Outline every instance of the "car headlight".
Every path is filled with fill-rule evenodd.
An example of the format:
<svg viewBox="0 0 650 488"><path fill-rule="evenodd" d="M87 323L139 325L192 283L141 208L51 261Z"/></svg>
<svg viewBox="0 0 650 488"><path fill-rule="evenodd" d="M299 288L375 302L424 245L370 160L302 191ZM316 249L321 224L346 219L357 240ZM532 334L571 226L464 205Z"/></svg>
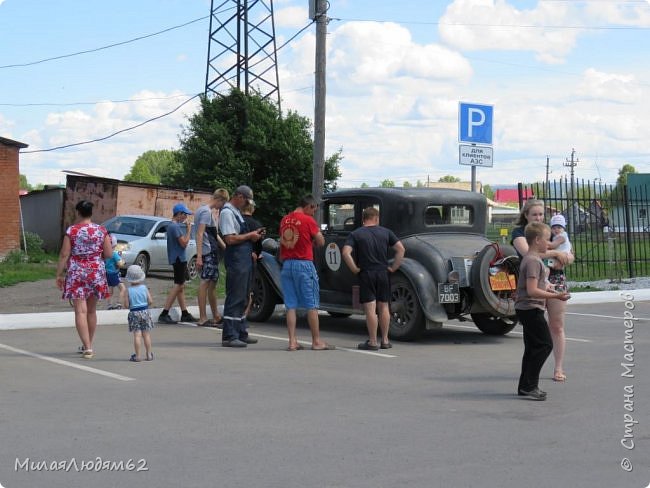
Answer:
<svg viewBox="0 0 650 488"><path fill-rule="evenodd" d="M129 251L131 248L130 244L125 242L121 243L118 243L115 248L116 251L121 254L122 252Z"/></svg>

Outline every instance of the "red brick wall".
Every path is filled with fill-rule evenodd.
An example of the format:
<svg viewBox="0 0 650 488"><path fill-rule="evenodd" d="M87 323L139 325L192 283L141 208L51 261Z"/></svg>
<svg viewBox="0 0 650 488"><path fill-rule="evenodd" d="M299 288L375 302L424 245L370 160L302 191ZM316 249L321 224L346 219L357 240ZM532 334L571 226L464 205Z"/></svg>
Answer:
<svg viewBox="0 0 650 488"><path fill-rule="evenodd" d="M2 228L0 231L0 257L4 257L9 252L20 248L20 220L19 197L19 148L14 146L6 145L0 142L0 173L2 180L2 191L0 191L0 207L3 211L3 219Z"/></svg>

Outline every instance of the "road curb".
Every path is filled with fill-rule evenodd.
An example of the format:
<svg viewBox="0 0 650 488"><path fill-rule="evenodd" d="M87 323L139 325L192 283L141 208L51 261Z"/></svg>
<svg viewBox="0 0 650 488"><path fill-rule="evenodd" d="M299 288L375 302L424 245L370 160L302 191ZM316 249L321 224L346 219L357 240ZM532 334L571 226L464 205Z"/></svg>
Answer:
<svg viewBox="0 0 650 488"><path fill-rule="evenodd" d="M74 327L74 312L33 313L15 314L0 314L0 330L11 330L45 328ZM625 290L584 292L574 293L568 302L569 306L599 303L613 303L629 301L650 301L650 289L636 289L634 290ZM127 325L128 310L101 310L97 312L99 326L114 325ZM178 319L181 311L176 307L169 311L173 318ZM155 308L151 310L152 318L156 320L162 309ZM188 307L188 311L198 317L198 307Z"/></svg>

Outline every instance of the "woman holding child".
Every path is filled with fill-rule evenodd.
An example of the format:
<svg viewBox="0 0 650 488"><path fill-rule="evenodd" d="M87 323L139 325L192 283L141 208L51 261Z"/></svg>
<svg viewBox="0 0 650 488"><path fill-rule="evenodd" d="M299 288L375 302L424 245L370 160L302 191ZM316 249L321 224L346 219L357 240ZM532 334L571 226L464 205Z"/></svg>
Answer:
<svg viewBox="0 0 650 488"><path fill-rule="evenodd" d="M553 299L548 299L546 304L549 318L548 323L552 338L555 363L553 381L564 382L566 378L563 367L565 344L564 319L567 305L565 300ZM512 244L521 258L528 253L529 247L525 237L524 230L525 226L532 222L543 222L545 210L544 202L536 199L529 199L525 203L521 211L519 219L516 223L517 227L512 231ZM551 258L556 262L550 270L549 277L550 283L556 285L557 291L566 291L566 279L563 267L574 262L574 255L570 252L565 252L555 249L548 249L541 257L546 259Z"/></svg>

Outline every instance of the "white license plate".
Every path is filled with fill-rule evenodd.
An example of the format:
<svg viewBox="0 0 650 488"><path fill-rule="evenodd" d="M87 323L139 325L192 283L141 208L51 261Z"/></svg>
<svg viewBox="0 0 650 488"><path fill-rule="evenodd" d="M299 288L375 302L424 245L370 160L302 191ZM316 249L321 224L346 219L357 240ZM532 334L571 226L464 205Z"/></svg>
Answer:
<svg viewBox="0 0 650 488"><path fill-rule="evenodd" d="M447 303L460 303L460 297L459 284L457 283L449 284L451 283L439 283L438 286L438 300L440 304Z"/></svg>

